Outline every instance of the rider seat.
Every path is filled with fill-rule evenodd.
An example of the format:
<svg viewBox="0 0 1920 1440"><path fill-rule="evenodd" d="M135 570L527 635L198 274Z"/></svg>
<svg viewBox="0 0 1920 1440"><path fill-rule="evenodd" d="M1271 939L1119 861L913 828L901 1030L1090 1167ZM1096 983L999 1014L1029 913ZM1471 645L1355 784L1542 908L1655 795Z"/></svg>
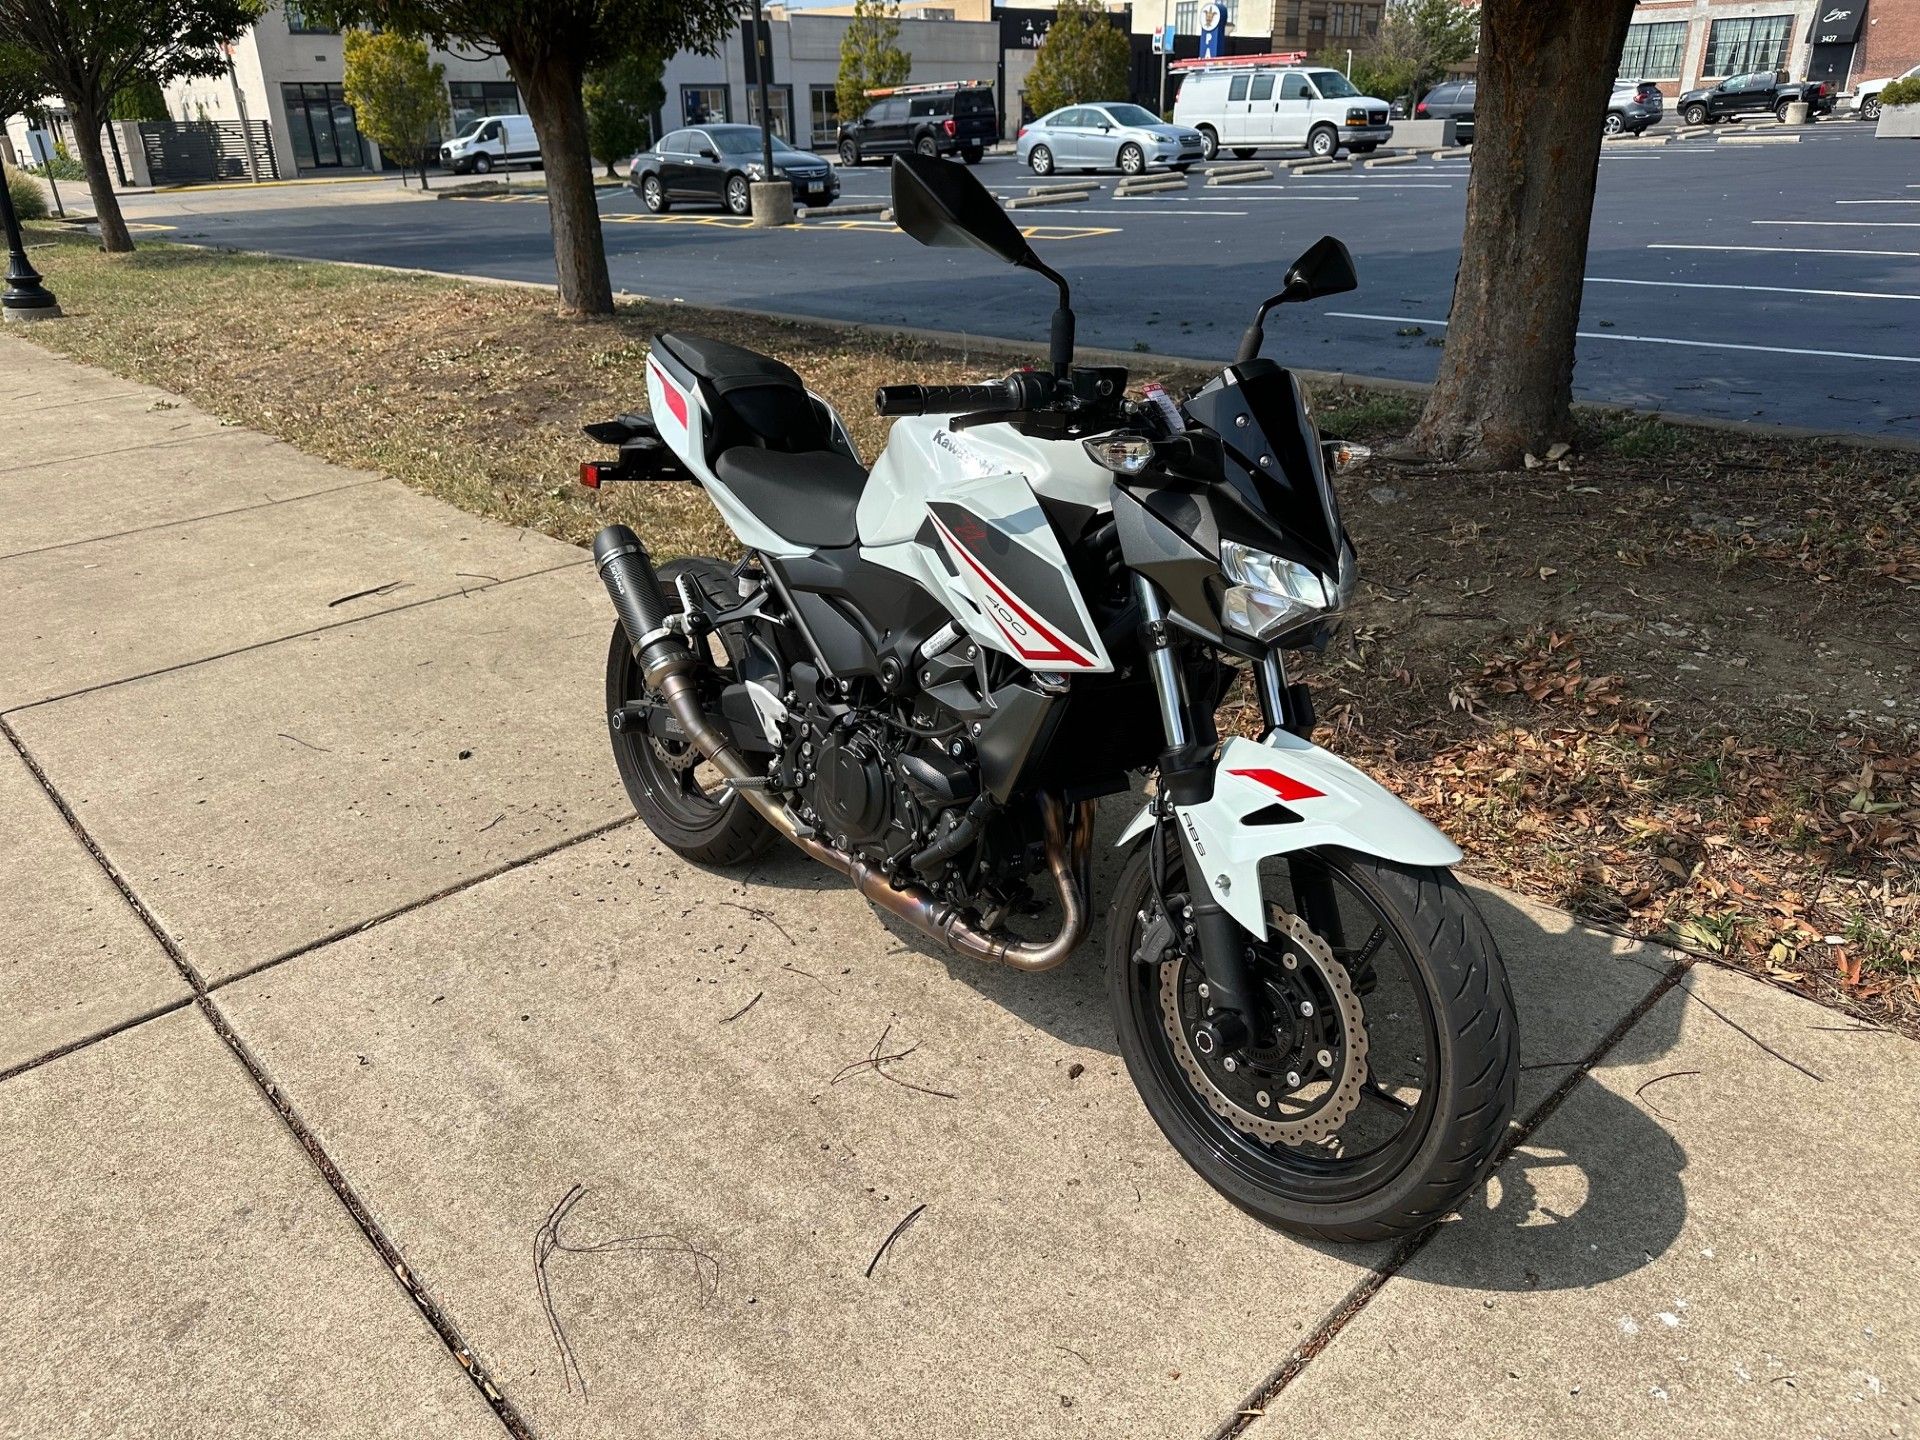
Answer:
<svg viewBox="0 0 1920 1440"><path fill-rule="evenodd" d="M837 548L857 543L856 510L868 474L836 431L826 405L809 395L798 375L782 362L752 351L700 336L666 332L655 337L654 345L696 378L713 421L707 447L714 472L745 507L783 538L817 548Z"/></svg>

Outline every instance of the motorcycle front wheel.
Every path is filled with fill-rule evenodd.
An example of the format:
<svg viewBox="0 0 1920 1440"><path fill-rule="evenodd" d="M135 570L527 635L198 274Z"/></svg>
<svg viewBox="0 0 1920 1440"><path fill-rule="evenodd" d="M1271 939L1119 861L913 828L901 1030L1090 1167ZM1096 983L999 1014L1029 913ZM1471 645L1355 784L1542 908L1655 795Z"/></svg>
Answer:
<svg viewBox="0 0 1920 1440"><path fill-rule="evenodd" d="M1142 958L1143 942L1159 915L1150 839L1132 856L1120 879L1108 929L1108 984L1122 1055L1150 1114L1185 1160L1228 1199L1260 1220L1290 1232L1341 1243L1407 1236L1442 1218L1488 1170L1516 1103L1517 1037L1511 990L1491 934L1452 874L1335 850L1303 851L1262 875L1268 937L1246 940L1249 977L1261 1001L1261 1024L1232 1051L1214 1043L1205 975L1192 942L1178 938L1155 960ZM1189 888L1178 848L1168 832L1158 888L1177 924Z"/></svg>

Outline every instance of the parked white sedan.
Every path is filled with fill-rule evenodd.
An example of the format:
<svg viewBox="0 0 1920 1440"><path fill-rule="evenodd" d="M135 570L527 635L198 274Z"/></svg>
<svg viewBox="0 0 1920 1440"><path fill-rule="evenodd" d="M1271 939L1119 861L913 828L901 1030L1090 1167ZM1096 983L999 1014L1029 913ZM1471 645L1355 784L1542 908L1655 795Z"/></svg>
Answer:
<svg viewBox="0 0 1920 1440"><path fill-rule="evenodd" d="M1194 128L1166 123L1143 107L1129 103L1103 103L1066 106L1022 127L1017 138L1017 155L1035 174L1046 175L1061 170L1117 169L1127 175L1139 174L1159 165L1183 172L1203 157L1202 139Z"/></svg>

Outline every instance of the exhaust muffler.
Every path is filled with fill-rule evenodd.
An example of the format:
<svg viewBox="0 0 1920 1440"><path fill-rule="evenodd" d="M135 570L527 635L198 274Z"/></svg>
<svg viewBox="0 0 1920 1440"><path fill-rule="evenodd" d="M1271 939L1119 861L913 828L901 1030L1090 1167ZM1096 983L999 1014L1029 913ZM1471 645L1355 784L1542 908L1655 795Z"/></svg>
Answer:
<svg viewBox="0 0 1920 1440"><path fill-rule="evenodd" d="M1063 962L1083 938L1089 925L1088 902L1094 805L1090 800L1071 807L1052 794L1041 796L1047 862L1062 910L1061 926L1050 940L1029 942L980 930L951 905L918 886L898 887L883 873L860 858L820 842L783 803L762 788L766 779L745 762L727 735L711 724L700 707L694 677L697 660L685 637L667 624L670 612L653 564L635 533L623 524L604 527L592 541L595 562L647 685L666 706L700 754L783 837L816 860L847 877L868 900L955 953L1027 971L1044 971Z"/></svg>

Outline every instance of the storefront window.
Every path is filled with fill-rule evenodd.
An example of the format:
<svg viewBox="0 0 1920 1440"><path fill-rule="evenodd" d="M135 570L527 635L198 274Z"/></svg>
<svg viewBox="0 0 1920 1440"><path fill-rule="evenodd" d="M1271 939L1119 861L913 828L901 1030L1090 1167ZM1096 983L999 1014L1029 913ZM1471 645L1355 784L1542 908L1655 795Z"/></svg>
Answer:
<svg viewBox="0 0 1920 1440"><path fill-rule="evenodd" d="M1629 28L1618 72L1620 78L1629 80L1679 78L1688 28L1687 21L1634 24Z"/></svg>
<svg viewBox="0 0 1920 1440"><path fill-rule="evenodd" d="M282 90L289 135L298 169L331 168L358 168L365 163L353 109L346 103L342 85L315 83L283 83Z"/></svg>
<svg viewBox="0 0 1920 1440"><path fill-rule="evenodd" d="M681 115L684 123L690 125L730 122L729 90L723 85L683 85L681 89L682 101Z"/></svg>
<svg viewBox="0 0 1920 1440"><path fill-rule="evenodd" d="M775 136L793 143L791 108L791 86L768 86L768 102L772 117L771 130ZM761 124L758 86L749 86L747 92L748 124Z"/></svg>
<svg viewBox="0 0 1920 1440"><path fill-rule="evenodd" d="M1793 19L1791 15L1717 20L1712 23L1703 75L1717 77L1778 70L1784 65Z"/></svg>
<svg viewBox="0 0 1920 1440"><path fill-rule="evenodd" d="M810 91L810 122L815 146L831 146L836 138L840 121L837 87L829 85L813 85Z"/></svg>
<svg viewBox="0 0 1920 1440"><path fill-rule="evenodd" d="M518 90L513 81L451 81L448 86L453 131L456 133L474 119L489 116L524 113Z"/></svg>

